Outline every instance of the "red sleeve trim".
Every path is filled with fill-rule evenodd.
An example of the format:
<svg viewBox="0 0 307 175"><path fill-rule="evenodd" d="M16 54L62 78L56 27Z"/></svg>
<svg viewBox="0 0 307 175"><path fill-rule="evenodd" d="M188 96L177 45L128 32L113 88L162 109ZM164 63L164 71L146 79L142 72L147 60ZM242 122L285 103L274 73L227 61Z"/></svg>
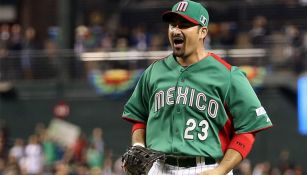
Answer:
<svg viewBox="0 0 307 175"><path fill-rule="evenodd" d="M255 140L255 134L253 133L242 133L244 134L239 134L234 136L231 141L228 147L228 149L233 149L239 152L241 155L243 159L248 155L252 148L252 146Z"/></svg>
<svg viewBox="0 0 307 175"><path fill-rule="evenodd" d="M210 55L214 58L219 62L225 66L228 70L231 70L232 65L231 65L217 55L213 53L210 52L209 55Z"/></svg>
<svg viewBox="0 0 307 175"><path fill-rule="evenodd" d="M126 116L122 116L122 120L123 119L129 122L134 123L145 123L142 121L140 121L129 118Z"/></svg>
<svg viewBox="0 0 307 175"><path fill-rule="evenodd" d="M140 129L145 129L146 127L147 126L143 123L135 123L132 128L132 134L135 130Z"/></svg>
<svg viewBox="0 0 307 175"><path fill-rule="evenodd" d="M274 126L272 125L262 128L252 131L251 132L255 133L266 130Z"/></svg>

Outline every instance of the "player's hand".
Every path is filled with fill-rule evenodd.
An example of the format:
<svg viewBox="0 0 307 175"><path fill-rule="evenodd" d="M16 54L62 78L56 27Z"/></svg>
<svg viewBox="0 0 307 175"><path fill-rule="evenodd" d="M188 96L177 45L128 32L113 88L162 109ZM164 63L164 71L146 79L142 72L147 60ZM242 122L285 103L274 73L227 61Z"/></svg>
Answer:
<svg viewBox="0 0 307 175"><path fill-rule="evenodd" d="M197 175L224 175L226 174L219 169L217 168L214 169L205 171Z"/></svg>

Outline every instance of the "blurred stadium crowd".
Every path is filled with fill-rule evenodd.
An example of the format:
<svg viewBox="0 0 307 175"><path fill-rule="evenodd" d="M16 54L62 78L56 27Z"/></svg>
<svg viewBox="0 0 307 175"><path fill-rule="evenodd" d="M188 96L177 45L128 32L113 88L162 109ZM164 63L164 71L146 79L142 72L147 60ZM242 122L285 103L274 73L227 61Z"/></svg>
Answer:
<svg viewBox="0 0 307 175"><path fill-rule="evenodd" d="M122 175L121 162L120 156L116 157L113 155L111 150L106 150L103 135L103 130L100 128L93 128L91 134L87 136L83 132L73 145L69 146L65 146L56 140L49 137L48 138L47 129L44 124L38 123L35 128L34 133L29 136L27 140L20 138L16 138L10 142L8 137L10 129L2 125L0 132L0 175L22 175L35 174L37 175L42 174L46 175L50 174L63 175L67 174L86 175Z"/></svg>
<svg viewBox="0 0 307 175"><path fill-rule="evenodd" d="M70 55L75 58L74 62L79 62L78 56L82 53L86 52L109 51L129 51L133 50L140 51L152 51L169 50L167 35L167 26L152 27L149 25L139 25L132 28L122 26L115 28L103 25L99 23L99 15L93 15L93 24L77 26L75 30L74 50L58 53L58 44L60 32L57 27L50 27L47 32L49 37L42 41L38 41L36 37L36 29L32 27L23 28L18 24L1 24L0 29L0 79L4 80L11 79L39 79L55 77L60 63L57 57L64 53ZM248 31L241 31L237 23L233 22L227 22L213 23L209 25L209 34L206 40L208 49L251 48L258 48L269 49L267 60L268 65L273 64L276 68L286 69L298 75L306 69L307 37L307 33L304 27L294 24L287 24L277 29L272 27L269 20L264 16L255 16ZM80 61L77 66L80 71Z"/></svg>
<svg viewBox="0 0 307 175"><path fill-rule="evenodd" d="M84 175L124 175L121 166L121 155L114 155L111 148L106 145L103 135L103 130L100 128L93 128L90 136L83 133L80 136L72 146L68 147L61 144L55 140L48 137L47 130L44 124L38 123L35 128L33 133L25 140L21 138L16 138L10 142L9 139L9 127L8 129L2 120L2 124L0 132L0 174L7 175ZM286 149L280 152L279 163L276 165L272 165L269 161L265 161L254 164L247 158L234 170L234 174L241 175L303 175L303 170L301 166L294 163L294 160L290 160L290 154Z"/></svg>

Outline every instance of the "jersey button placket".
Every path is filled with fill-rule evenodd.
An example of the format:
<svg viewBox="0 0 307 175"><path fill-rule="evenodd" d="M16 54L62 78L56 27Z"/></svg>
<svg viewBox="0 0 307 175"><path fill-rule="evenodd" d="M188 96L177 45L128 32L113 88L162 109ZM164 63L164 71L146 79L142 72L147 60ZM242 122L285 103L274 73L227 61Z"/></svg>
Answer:
<svg viewBox="0 0 307 175"><path fill-rule="evenodd" d="M182 87L183 87L183 85L185 80L184 76L185 74L185 69L184 68L180 69L180 71L181 73L178 79L178 85ZM176 110L177 114L183 113L182 112L182 110L179 104L176 108Z"/></svg>
<svg viewBox="0 0 307 175"><path fill-rule="evenodd" d="M179 79L182 84L185 80L185 69L182 68L180 71L181 73Z"/></svg>
<svg viewBox="0 0 307 175"><path fill-rule="evenodd" d="M176 112L179 114L181 111L180 107L177 107Z"/></svg>

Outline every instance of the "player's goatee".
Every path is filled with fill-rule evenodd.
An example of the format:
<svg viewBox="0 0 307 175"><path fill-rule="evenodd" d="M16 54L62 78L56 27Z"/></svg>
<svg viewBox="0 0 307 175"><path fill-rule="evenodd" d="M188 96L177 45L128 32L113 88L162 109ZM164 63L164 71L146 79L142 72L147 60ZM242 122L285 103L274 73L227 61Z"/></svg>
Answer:
<svg viewBox="0 0 307 175"><path fill-rule="evenodd" d="M177 57L183 57L184 55L184 51L183 50L179 50L173 49L173 55Z"/></svg>

